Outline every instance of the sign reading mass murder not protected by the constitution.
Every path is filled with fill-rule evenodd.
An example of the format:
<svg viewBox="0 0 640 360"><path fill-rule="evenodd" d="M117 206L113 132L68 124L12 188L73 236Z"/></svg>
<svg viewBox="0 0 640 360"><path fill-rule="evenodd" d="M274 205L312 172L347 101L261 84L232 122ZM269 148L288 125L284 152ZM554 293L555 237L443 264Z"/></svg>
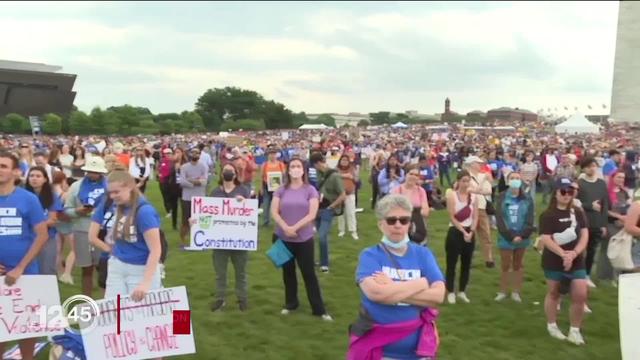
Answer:
<svg viewBox="0 0 640 360"><path fill-rule="evenodd" d="M4 276L0 276L0 343L8 341L38 337L58 335L64 333L64 329L68 324L62 310L56 277L52 275L22 275L13 286L6 286Z"/></svg>
<svg viewBox="0 0 640 360"><path fill-rule="evenodd" d="M193 197L191 203L191 216L192 220L191 233L191 249L221 249L245 251L256 251L258 246L258 201L254 199L246 199L240 202L235 198Z"/></svg>
<svg viewBox="0 0 640 360"><path fill-rule="evenodd" d="M135 303L129 296L124 294L120 296L119 307L117 298L96 300L100 315L91 319L91 324L81 323L81 332L87 360L98 360L125 359L129 360L148 359L196 353L192 326L189 318L188 334L174 334L174 310L190 310L186 290L184 286L149 291L143 300Z"/></svg>

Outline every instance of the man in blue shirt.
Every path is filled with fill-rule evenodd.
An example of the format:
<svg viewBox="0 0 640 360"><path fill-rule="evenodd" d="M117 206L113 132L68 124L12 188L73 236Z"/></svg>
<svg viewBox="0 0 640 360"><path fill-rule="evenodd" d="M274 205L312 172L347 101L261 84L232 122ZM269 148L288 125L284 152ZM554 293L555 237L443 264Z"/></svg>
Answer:
<svg viewBox="0 0 640 360"><path fill-rule="evenodd" d="M621 153L617 150L613 149L609 151L609 158L605 160L602 170L603 176L607 179L617 171L622 157Z"/></svg>
<svg viewBox="0 0 640 360"><path fill-rule="evenodd" d="M5 285L13 286L23 274L39 274L39 268L36 259L38 254L45 244L48 238L46 219L39 200L34 194L15 186L15 180L20 177L21 172L18 159L13 155L4 151L0 151L0 225L0 275L5 276ZM23 359L33 359L34 347L37 338L20 340L19 344ZM0 343L0 354L4 354L5 343Z"/></svg>

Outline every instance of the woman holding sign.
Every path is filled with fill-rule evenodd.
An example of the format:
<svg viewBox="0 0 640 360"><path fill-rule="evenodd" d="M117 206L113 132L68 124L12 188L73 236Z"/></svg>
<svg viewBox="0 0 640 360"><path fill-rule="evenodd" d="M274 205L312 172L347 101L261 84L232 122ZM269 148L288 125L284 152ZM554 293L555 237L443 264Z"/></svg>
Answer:
<svg viewBox="0 0 640 360"><path fill-rule="evenodd" d="M225 299L227 284L227 267L229 258L233 265L235 273L236 296L238 297L239 309L243 312L247 310L248 286L246 268L248 257L248 252L240 250L213 249L213 263L216 275L216 292L214 301L211 306L211 311L215 312L225 306ZM239 203L250 197L250 190L241 184L237 176L238 173L236 168L231 162L223 166L222 175L219 182L220 186L213 190L210 196L221 198L235 198Z"/></svg>
<svg viewBox="0 0 640 360"><path fill-rule="evenodd" d="M285 184L274 192L271 207L271 216L277 225L273 240L281 239L294 257L283 265L283 279L285 287L285 305L280 314L286 315L298 308L299 304L297 293L297 281L295 267L297 261L306 287L307 295L311 306L313 315L319 316L326 321L332 321L332 317L326 313L317 277L314 268L314 222L317 214L319 203L319 196L317 190L308 183L302 160L296 158L289 162L285 176Z"/></svg>
<svg viewBox="0 0 640 360"><path fill-rule="evenodd" d="M108 192L114 207L113 246L101 241L92 240L92 244L96 247L111 254L108 264L105 298L114 298L118 295L126 296L130 295L134 301L141 301L148 291L162 288L159 264L161 254L160 227L160 220L156 210L141 194L133 177L127 171L115 170L108 177ZM106 201L103 201L93 214L90 233L97 233L104 220L104 214L110 209L104 209Z"/></svg>

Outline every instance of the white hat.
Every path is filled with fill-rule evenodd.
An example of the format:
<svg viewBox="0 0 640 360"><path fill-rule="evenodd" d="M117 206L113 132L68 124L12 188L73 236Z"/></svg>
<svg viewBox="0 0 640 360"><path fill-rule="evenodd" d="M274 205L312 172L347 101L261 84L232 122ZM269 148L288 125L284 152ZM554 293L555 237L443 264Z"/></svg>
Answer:
<svg viewBox="0 0 640 360"><path fill-rule="evenodd" d="M474 155L470 155L472 156L468 156L465 160L465 164L480 163L484 163L486 162L479 157Z"/></svg>
<svg viewBox="0 0 640 360"><path fill-rule="evenodd" d="M106 168L104 160L100 157L96 156L92 156L87 162L81 169L82 171L89 172L106 174L108 172Z"/></svg>

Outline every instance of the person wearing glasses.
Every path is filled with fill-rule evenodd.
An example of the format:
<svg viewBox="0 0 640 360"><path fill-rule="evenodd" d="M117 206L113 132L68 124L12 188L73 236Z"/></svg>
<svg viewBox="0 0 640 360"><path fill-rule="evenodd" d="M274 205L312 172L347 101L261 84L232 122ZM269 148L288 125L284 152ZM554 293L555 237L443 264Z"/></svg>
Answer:
<svg viewBox="0 0 640 360"><path fill-rule="evenodd" d="M180 234L181 248L183 249L189 245L188 237L190 226L189 220L191 216L191 199L194 197L204 197L205 195L208 176L208 167L200 161L200 150L194 147L190 152L190 162L183 164L180 170L180 178L179 183L182 188L182 225Z"/></svg>
<svg viewBox="0 0 640 360"><path fill-rule="evenodd" d="M475 232L478 225L478 196L470 193L471 175L467 170L463 170L457 173L457 180L454 186L454 190L447 192L446 199L447 209L450 220L449 227L445 241L446 263L446 276L447 300L449 304L456 304L456 295L454 290L456 266L459 258L461 263L460 268L460 282L458 290L457 298L466 303L470 302L465 292L469 280L472 257L475 246Z"/></svg>
<svg viewBox="0 0 640 360"><path fill-rule="evenodd" d="M378 220L378 227L383 234L380 244L365 248L360 254L356 272L356 280L361 292L361 305L358 319L350 327L350 344L347 359L430 359L435 357L438 344L438 337L434 322L438 314L434 308L444 301L445 289L443 275L431 250L410 241L409 230L414 207L404 195L392 194L385 197L378 202L375 213Z"/></svg>
<svg viewBox="0 0 640 360"><path fill-rule="evenodd" d="M548 288L545 300L545 311L547 319L547 329L551 337L562 340L567 340L577 345L584 345L585 342L580 332L580 328L584 313L584 307L587 297L587 276L585 260L585 251L587 247L589 233L586 217L582 209L575 207L573 201L576 194L576 189L570 178L561 178L556 181L556 189L548 208L540 217L540 234L544 249L542 255L542 265ZM558 327L556 322L560 295L561 281L570 280L571 297L570 328L569 335L565 336Z"/></svg>

